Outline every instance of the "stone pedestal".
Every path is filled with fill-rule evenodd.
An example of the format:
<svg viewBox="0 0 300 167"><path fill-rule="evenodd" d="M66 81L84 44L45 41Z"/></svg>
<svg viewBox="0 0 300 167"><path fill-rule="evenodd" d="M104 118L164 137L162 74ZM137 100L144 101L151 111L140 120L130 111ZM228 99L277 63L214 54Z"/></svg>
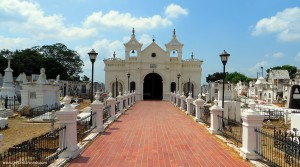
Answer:
<svg viewBox="0 0 300 167"><path fill-rule="evenodd" d="M172 102L175 106L176 104L176 94L175 90L173 94L172 92L173 102Z"/></svg>
<svg viewBox="0 0 300 167"><path fill-rule="evenodd" d="M60 136L60 146L65 146L68 148L58 156L61 158L74 158L79 155L79 148L77 145L77 124L76 119L78 114L78 110L71 107L70 103L71 99L70 97L66 96L64 99L64 105L65 105L60 111L56 112L56 115L59 121L60 127L66 126L65 134L64 135L66 136ZM59 148L62 149L64 148Z"/></svg>
<svg viewBox="0 0 300 167"><path fill-rule="evenodd" d="M196 110L196 117L193 119L197 122L200 121L201 107L202 109L205 102L202 98L201 100L201 94L199 94L198 97L199 98L194 101L193 102L194 106L195 104Z"/></svg>
<svg viewBox="0 0 300 167"><path fill-rule="evenodd" d="M134 89L133 96L133 103L135 103L137 99L136 95L137 95L135 90Z"/></svg>
<svg viewBox="0 0 300 167"><path fill-rule="evenodd" d="M133 92L130 92L130 106L132 106L134 104L133 99Z"/></svg>
<svg viewBox="0 0 300 167"><path fill-rule="evenodd" d="M184 110L184 106L186 97L184 94L184 93L183 91L181 97L180 95L181 104L180 109L183 110Z"/></svg>
<svg viewBox="0 0 300 167"><path fill-rule="evenodd" d="M128 96L126 92L126 90L123 95L123 101L125 101L125 105L123 104L125 106L123 106L125 109L125 111L128 107Z"/></svg>
<svg viewBox="0 0 300 167"><path fill-rule="evenodd" d="M178 91L176 95L176 106L179 107L180 107L179 102L180 104L180 92Z"/></svg>
<svg viewBox="0 0 300 167"><path fill-rule="evenodd" d="M191 97L192 93L189 93L188 99L187 97L186 100L187 106L187 110L186 114L189 115L191 114L190 107L191 103L195 100Z"/></svg>
<svg viewBox="0 0 300 167"><path fill-rule="evenodd" d="M219 130L218 132L219 124L220 123L218 119L220 119L217 117L222 115L223 107L222 109L219 105L218 107L218 102L215 98L214 103L214 107L213 105L210 109L210 114L211 124L209 130L211 134L220 134Z"/></svg>
<svg viewBox="0 0 300 167"><path fill-rule="evenodd" d="M260 128L262 127L262 123L264 119L264 115L261 115L257 112L255 112L255 105L256 105L253 101L249 103L250 109L242 114L242 115L243 124L242 122L243 127L243 132L242 141L243 145L241 149L240 150L240 155L245 159L251 160L260 159L261 157L254 152L257 147L256 135L255 128L261 129Z"/></svg>
<svg viewBox="0 0 300 167"><path fill-rule="evenodd" d="M107 100L107 104L111 106L110 109L111 117L109 119L114 121L115 119L116 121L115 111L116 101L117 100L112 97L112 93L109 93L109 98Z"/></svg>
<svg viewBox="0 0 300 167"><path fill-rule="evenodd" d="M95 100L91 105L91 109L93 112L94 114L96 111L95 120L96 127L93 131L93 132L100 133L104 131L103 120L103 112L104 104L100 101L99 100L100 96L100 92L96 92L95 99Z"/></svg>
<svg viewBox="0 0 300 167"><path fill-rule="evenodd" d="M119 92L119 94L117 98L117 100L119 103L119 112L122 114L124 112L123 107L124 109L123 104L123 95L122 97L121 92Z"/></svg>

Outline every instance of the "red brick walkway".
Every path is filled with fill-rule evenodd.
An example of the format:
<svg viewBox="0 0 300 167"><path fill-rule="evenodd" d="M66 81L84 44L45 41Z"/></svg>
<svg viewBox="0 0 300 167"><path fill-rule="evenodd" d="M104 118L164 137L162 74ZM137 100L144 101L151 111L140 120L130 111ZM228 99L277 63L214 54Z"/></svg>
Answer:
<svg viewBox="0 0 300 167"><path fill-rule="evenodd" d="M238 154L233 151L211 134L203 127L195 122L188 116L168 102L164 101L140 101L131 108L114 123L100 136L77 158L71 161L70 167L85 166L93 167L95 166L104 167L108 166L115 167L121 166L128 167L138 167L142 166L149 167L157 167L178 166L182 167L191 166L191 167L206 166L212 167L213 166L252 166L240 158Z"/></svg>

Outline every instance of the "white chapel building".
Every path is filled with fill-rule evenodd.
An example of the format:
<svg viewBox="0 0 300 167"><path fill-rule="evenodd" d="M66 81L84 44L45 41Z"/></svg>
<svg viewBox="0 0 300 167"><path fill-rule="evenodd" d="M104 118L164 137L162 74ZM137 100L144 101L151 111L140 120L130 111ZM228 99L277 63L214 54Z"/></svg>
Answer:
<svg viewBox="0 0 300 167"><path fill-rule="evenodd" d="M143 44L137 41L135 35L135 31L133 28L131 38L128 42L124 44L125 48L125 60L116 57L114 52L113 57L104 60L105 66L105 88L107 92L111 92L115 98L120 92L123 93L127 91L136 91L138 99L147 100L168 100L171 92L178 91L182 94L182 91L186 96L190 91L193 97L197 97L201 90L201 81L202 65L203 61L195 58L193 54L191 55L190 59L184 60L182 58L182 49L184 45L178 41L175 30L173 31L173 35L171 41L165 45L165 50L155 43L155 38L149 46L142 50Z"/></svg>

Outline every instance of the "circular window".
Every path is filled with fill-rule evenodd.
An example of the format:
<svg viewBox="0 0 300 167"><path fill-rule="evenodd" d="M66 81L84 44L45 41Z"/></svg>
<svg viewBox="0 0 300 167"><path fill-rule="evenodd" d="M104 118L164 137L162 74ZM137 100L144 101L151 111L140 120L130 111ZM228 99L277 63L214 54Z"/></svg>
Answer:
<svg viewBox="0 0 300 167"><path fill-rule="evenodd" d="M151 55L153 58L156 57L156 53L152 53Z"/></svg>

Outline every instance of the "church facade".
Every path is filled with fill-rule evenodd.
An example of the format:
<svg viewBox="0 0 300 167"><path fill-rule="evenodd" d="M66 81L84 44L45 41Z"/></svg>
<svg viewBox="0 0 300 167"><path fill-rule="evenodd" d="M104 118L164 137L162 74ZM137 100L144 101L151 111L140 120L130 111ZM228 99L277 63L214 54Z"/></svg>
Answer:
<svg viewBox="0 0 300 167"><path fill-rule="evenodd" d="M136 91L138 99L151 100L169 100L170 92L179 91L181 95L183 91L186 96L190 91L195 98L200 93L201 92L201 81L202 65L203 61L195 58L193 54L191 55L190 59L184 60L182 58L182 49L184 45L178 41L175 30L173 31L173 35L171 41L165 45L166 50L157 45L154 39L153 39L152 43L142 50L143 44L138 41L135 36L135 31L133 28L131 38L128 42L124 44L125 48L125 60L116 57L114 52L113 57L104 60L105 66L105 88L107 92L111 92L115 98L121 91L122 95L126 91Z"/></svg>

